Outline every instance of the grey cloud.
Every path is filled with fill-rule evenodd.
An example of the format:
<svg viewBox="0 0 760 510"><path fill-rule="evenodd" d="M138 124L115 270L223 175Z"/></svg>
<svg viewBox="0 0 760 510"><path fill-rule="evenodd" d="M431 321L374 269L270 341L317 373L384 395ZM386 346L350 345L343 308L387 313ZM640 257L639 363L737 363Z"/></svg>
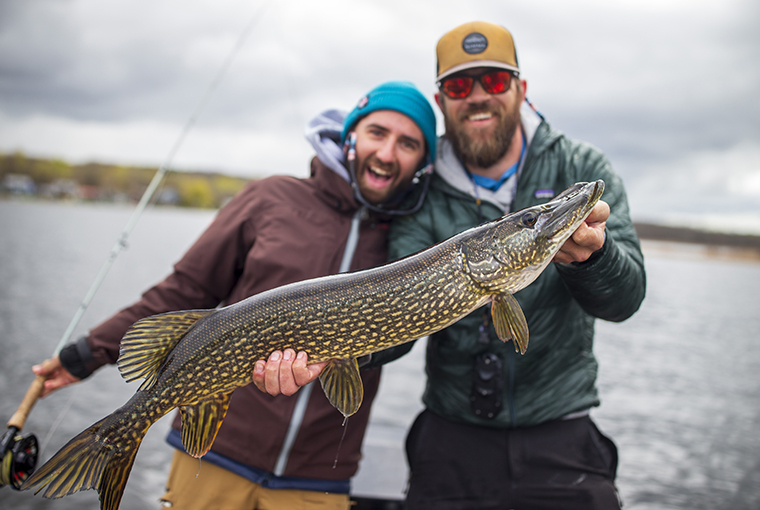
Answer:
<svg viewBox="0 0 760 510"><path fill-rule="evenodd" d="M551 124L572 137L588 141L604 150L632 188L645 189L657 182L647 179L703 150L730 151L735 145L760 141L760 33L755 26L760 16L760 5L750 0L654 3L630 3L543 1L504 5L503 1L483 1L476 6L448 0L410 5L406 0L359 4L332 0L317 8L308 4L321 18L308 20L289 11L299 5L272 3L249 36L199 121L205 129L264 131L284 140L299 139L306 120L324 107L351 108L362 92L387 79L408 79L417 84L432 102L436 40L442 33L467 20L483 19L502 24L513 30L524 75L528 80L528 95ZM20 120L36 115L116 124L138 120L181 126L192 112L257 6L228 0L217 9L210 4L111 2L108 7L84 0L8 1L0 3L0 117ZM738 198L736 203L752 206L752 199Z"/></svg>

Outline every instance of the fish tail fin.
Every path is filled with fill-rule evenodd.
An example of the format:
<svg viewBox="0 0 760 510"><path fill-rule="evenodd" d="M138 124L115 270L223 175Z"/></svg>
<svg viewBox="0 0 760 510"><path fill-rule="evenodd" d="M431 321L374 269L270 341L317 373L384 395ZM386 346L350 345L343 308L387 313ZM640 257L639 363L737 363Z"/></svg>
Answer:
<svg viewBox="0 0 760 510"><path fill-rule="evenodd" d="M129 441L109 441L107 436L113 420L113 414L96 423L72 439L39 469L30 476L22 486L21 490L36 488L35 495L44 489L43 498L56 499L82 490L96 489L101 500L100 510L117 510L119 506L138 448L148 428L140 430L139 424L128 424L127 427L139 429L127 432L124 437L129 437Z"/></svg>

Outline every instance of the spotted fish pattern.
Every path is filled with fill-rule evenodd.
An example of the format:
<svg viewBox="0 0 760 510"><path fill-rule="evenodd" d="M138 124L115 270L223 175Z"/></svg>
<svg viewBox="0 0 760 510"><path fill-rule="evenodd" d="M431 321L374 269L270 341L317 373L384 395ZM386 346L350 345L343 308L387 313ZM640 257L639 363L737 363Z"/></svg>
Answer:
<svg viewBox="0 0 760 510"><path fill-rule="evenodd" d="M414 255L376 268L308 280L273 289L221 309L171 312L138 320L123 337L118 365L125 380L145 380L132 398L123 406L75 437L25 482L22 489L37 488L46 498L57 498L85 489L97 489L103 509L117 509L140 443L152 424L176 407L181 412L183 445L192 456L201 457L210 449L227 409L233 390L250 383L254 362L268 357L272 351L290 348L307 353L310 362L328 361L319 378L330 402L347 417L361 406L363 390L356 358L437 332L490 301L497 335L504 341L512 340L517 350L524 353L528 343L528 330L524 315L512 294L534 281L570 235L588 215L605 190L603 181L576 184L545 204L525 209L466 231Z"/></svg>

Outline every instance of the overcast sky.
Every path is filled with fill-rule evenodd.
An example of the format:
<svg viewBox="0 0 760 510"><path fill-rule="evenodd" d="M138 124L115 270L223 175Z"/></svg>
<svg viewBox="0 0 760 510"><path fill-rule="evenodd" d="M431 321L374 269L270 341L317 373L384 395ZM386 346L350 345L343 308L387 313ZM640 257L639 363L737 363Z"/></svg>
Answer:
<svg viewBox="0 0 760 510"><path fill-rule="evenodd" d="M175 158L173 168L218 171L251 177L279 173L306 176L312 150L303 137L304 124L317 112L332 107L351 109L361 95L384 80L403 79L414 82L431 100L434 92L435 45L439 37L459 24L476 19L506 26L514 35L523 76L528 80L528 97L555 128L602 148L624 179L635 219L669 220L695 214L731 215L730 231L746 222L760 233L760 3L755 0L536 0L511 1L393 0L378 1L344 0L1 0L0 5L0 151L61 158L72 162L96 161L158 166L162 164L246 27L253 21L252 28Z"/></svg>

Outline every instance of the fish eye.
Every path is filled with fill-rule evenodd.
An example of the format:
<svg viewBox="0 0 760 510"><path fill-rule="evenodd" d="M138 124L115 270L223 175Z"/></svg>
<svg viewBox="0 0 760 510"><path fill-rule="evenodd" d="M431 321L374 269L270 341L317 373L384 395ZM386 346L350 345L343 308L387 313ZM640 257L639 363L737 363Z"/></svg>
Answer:
<svg viewBox="0 0 760 510"><path fill-rule="evenodd" d="M522 216L521 220L524 226L530 228L531 228L536 224L537 218L538 217L536 213L532 212L527 212L522 215Z"/></svg>

